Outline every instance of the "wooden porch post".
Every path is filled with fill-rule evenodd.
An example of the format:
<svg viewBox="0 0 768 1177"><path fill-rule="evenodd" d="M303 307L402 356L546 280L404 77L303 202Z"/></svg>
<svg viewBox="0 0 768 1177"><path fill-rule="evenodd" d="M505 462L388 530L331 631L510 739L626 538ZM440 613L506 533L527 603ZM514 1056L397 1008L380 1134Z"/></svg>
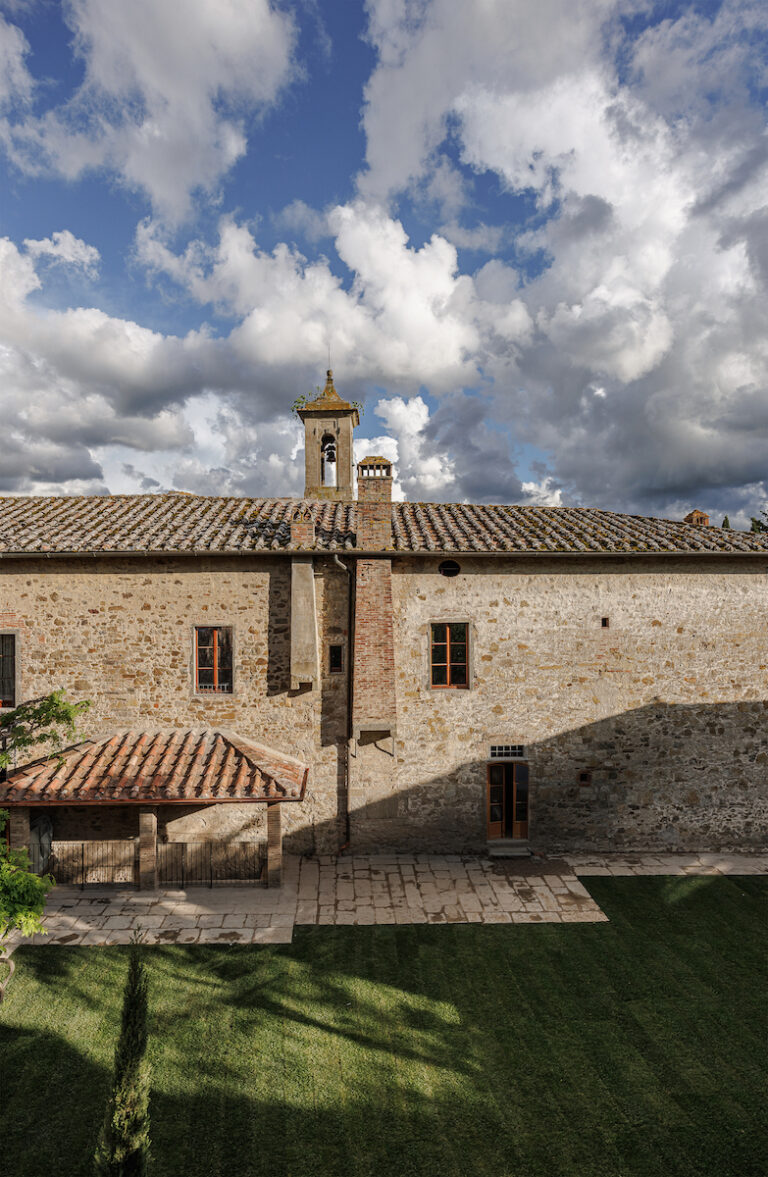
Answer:
<svg viewBox="0 0 768 1177"><path fill-rule="evenodd" d="M157 814L155 809L143 808L139 812L139 888L143 890L152 890L157 888Z"/></svg>
<svg viewBox="0 0 768 1177"><path fill-rule="evenodd" d="M279 887L281 883L282 857L281 807L280 802L267 802L267 887Z"/></svg>

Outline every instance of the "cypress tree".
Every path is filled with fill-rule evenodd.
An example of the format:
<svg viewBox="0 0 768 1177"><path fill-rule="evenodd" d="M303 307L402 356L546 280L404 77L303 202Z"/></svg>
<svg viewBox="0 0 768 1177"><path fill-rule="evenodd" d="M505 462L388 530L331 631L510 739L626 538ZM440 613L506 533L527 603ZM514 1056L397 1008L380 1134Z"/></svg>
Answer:
<svg viewBox="0 0 768 1177"><path fill-rule="evenodd" d="M131 943L128 974L124 994L121 1031L116 1050L112 1088L94 1159L96 1177L145 1177L149 1152L149 1074L146 1053L148 1032L147 1025L147 978L138 943Z"/></svg>

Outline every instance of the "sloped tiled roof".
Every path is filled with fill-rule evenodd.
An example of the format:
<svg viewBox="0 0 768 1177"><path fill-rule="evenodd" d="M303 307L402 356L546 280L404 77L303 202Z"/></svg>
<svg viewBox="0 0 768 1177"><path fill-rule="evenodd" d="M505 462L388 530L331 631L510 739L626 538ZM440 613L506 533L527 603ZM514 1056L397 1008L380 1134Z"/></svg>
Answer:
<svg viewBox="0 0 768 1177"><path fill-rule="evenodd" d="M353 551L356 546L356 504L352 502L202 496L182 493L71 497L0 497L0 554L43 553L247 553L294 550L289 525L297 507L311 509L316 528L315 551ZM418 503L392 503L393 550L398 552L551 553L748 553L768 555L768 534L756 534L586 508Z"/></svg>
<svg viewBox="0 0 768 1177"><path fill-rule="evenodd" d="M73 746L56 755L34 762L9 774L7 781L0 783L0 804L58 804L186 802L190 804L218 802L298 801L303 797L309 769L299 761L242 738L215 731L174 731L160 732L125 732Z"/></svg>

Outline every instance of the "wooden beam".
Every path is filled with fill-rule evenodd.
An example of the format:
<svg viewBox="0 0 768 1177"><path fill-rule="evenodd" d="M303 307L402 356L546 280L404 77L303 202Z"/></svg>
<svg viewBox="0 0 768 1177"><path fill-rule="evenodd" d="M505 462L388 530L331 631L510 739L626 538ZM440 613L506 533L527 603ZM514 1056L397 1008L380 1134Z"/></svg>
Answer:
<svg viewBox="0 0 768 1177"><path fill-rule="evenodd" d="M157 871L157 813L155 808L142 808L139 812L139 890L155 890L158 884Z"/></svg>

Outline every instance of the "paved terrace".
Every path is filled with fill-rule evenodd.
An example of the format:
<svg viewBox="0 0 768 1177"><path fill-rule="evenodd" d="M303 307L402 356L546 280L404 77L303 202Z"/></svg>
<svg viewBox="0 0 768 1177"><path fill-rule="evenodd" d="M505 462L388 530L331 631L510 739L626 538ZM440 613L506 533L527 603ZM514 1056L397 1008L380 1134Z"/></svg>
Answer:
<svg viewBox="0 0 768 1177"><path fill-rule="evenodd" d="M702 855L568 856L561 859L532 858L495 861L475 857L410 855L354 856L313 860L286 859L281 889L246 886L196 887L181 891L138 892L104 888L57 888L51 895L45 912L48 934L32 937L30 942L57 945L107 945L128 943L137 932L151 944L290 943L295 925L348 925L450 923L506 924L601 922L607 919L577 875L687 875L768 874L768 856ZM19 946L21 937L10 938L8 949Z"/></svg>

